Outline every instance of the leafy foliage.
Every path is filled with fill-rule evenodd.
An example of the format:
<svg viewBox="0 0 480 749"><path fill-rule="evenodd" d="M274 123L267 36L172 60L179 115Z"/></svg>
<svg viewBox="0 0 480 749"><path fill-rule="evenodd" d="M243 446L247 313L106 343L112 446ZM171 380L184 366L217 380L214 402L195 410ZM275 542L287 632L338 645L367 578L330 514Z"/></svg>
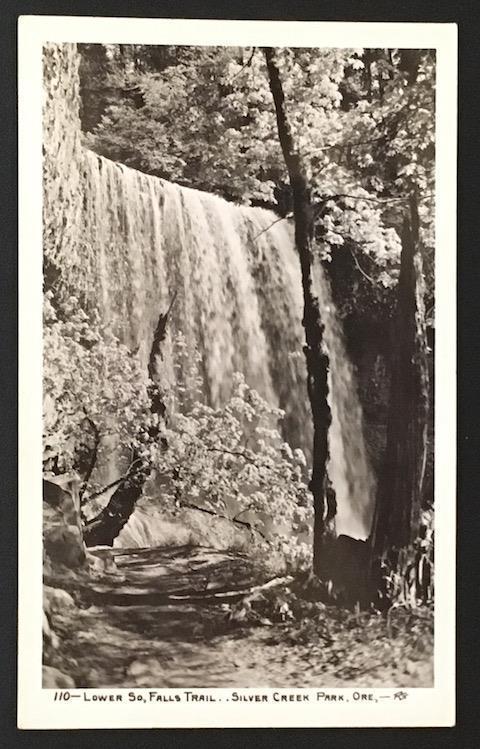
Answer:
<svg viewBox="0 0 480 749"><path fill-rule="evenodd" d="M79 305L76 297L71 296L59 312L52 304L53 291L44 295L44 371L43 375L44 391L44 460L46 467L61 473L79 469L80 455L88 446L89 423L93 422L101 440L100 459L105 463L112 460L112 454L121 451L134 440L137 423L148 424L151 417L147 390L148 378L138 359L101 322L97 313L92 311L89 317Z"/></svg>
<svg viewBox="0 0 480 749"><path fill-rule="evenodd" d="M383 291L397 284L400 245L398 234L405 208L405 198L414 191L419 196L421 229L428 285L432 290L426 307L433 305L433 247L434 57L429 51L413 50L285 48L277 51L276 59L282 78L295 142L305 161L316 207L316 234L321 257L328 262L339 247L346 245L356 257L355 273L360 280L364 258L370 269L368 286L360 285L354 303L362 308L363 294L383 300ZM126 96L108 108L98 125L86 138L87 145L101 154L141 170L189 186L216 192L230 200L272 206L284 215L291 211L291 199L278 141L275 118L262 51L258 48L184 47L141 48L138 44L123 63L123 78L143 93L141 103ZM123 55L110 44L110 58L121 68ZM152 63L152 49L157 50L157 59Z"/></svg>
<svg viewBox="0 0 480 749"><path fill-rule="evenodd" d="M247 385L242 375L235 374L232 395L223 408L215 409L197 401L185 412L178 411L172 415L165 432L168 448L157 455L156 471L161 485L161 505L173 513L182 507L195 506L250 525L260 531L262 537L297 564L310 558L309 536L312 518L311 498L308 489L304 454L299 450L294 451L281 439L277 426L284 413L280 410L272 407Z"/></svg>
<svg viewBox="0 0 480 749"><path fill-rule="evenodd" d="M248 387L241 375L235 375L232 396L222 409L214 409L201 402L199 391L195 390L197 359L187 355L182 334L174 342L180 380L161 391L169 410L168 425L162 427L160 441L152 440L150 433L151 421L159 418L150 412L149 381L141 362L102 325L94 312L89 319L74 296L70 298L60 313L53 308L50 292L45 295L44 316L44 469L62 473L78 470L84 454L89 449L90 425L94 424L101 443L98 469L122 461L127 446L148 459L156 474L153 502L160 502L165 512L174 514L183 507L192 505L260 529L256 538L283 552L291 562L301 563L309 559L310 548L307 542L312 515L311 502L306 483L305 459L300 450L293 451L280 437L277 426L284 413L268 405L255 391ZM100 489L98 480L89 483L87 495Z"/></svg>

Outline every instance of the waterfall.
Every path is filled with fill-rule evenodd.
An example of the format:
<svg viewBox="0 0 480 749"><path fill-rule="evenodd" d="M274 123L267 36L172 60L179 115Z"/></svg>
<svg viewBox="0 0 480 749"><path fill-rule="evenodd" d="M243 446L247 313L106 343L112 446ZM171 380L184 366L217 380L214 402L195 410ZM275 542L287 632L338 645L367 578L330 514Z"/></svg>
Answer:
<svg viewBox="0 0 480 749"><path fill-rule="evenodd" d="M342 327L332 297L329 283L319 262L314 264L313 275L315 290L319 298L324 329L324 341L329 357L328 387L332 421L329 431L329 444L330 458L328 472L337 495L338 511L336 526L338 532L362 539L367 537L372 524L376 483L370 465L363 433L363 414L357 391L355 372L345 347Z"/></svg>
<svg viewBox="0 0 480 749"><path fill-rule="evenodd" d="M302 355L303 333L301 325L302 299L297 260L292 246L291 229L286 222L280 222L266 231L276 218L270 211L236 206L210 194L182 187L117 164L87 151L84 155L83 173L84 177L83 206L80 218L81 235L76 257L65 258L63 262L64 275L86 300L100 306L101 316L123 342L139 352L146 365L155 324L175 293L177 297L169 320L166 361L171 361L171 340L179 331L184 335L188 349L200 351L206 400L215 408L228 398L233 373L239 370L262 397L285 410L285 431L294 447L310 445L309 406L304 394L305 368ZM164 376L175 379L173 369Z"/></svg>
<svg viewBox="0 0 480 749"><path fill-rule="evenodd" d="M84 299L99 308L100 315L122 341L138 351L146 366L154 328L159 314L167 308L174 292L177 296L170 320L164 360L171 365L161 374L175 384L173 338L181 331L188 349L199 351L205 399L216 408L229 396L233 372L240 371L265 400L285 410L284 436L292 446L310 452L312 432L303 353L304 333L301 323L303 304L299 263L294 247L292 226L268 210L234 205L214 195L176 185L113 162L88 151L81 152L82 196L75 251L62 258L63 273ZM337 532L365 538L370 526L374 489L363 438L361 409L356 392L354 372L345 351L340 323L320 264L315 271L315 280L325 325L325 342L330 358L330 394L332 417L329 472L338 497Z"/></svg>
<svg viewBox="0 0 480 749"><path fill-rule="evenodd" d="M283 435L290 444L311 453L312 431L303 352L304 332L301 323L303 307L300 273L291 226L266 210L233 205L216 196L176 185L104 159L82 147L79 113L79 59L75 44L47 44L44 48L44 259L61 268L64 281L86 305L97 309L104 323L125 343L138 352L146 368L154 328L160 313L166 310L174 293L178 294L169 321L162 375L174 385L179 374L174 366L173 338L181 331L189 348L200 352L204 397L214 407L229 397L232 374L238 370L265 399L284 410ZM345 350L340 324L321 265L315 268L315 283L325 327L324 341L330 357L329 387L332 424L329 432L330 454L329 472L338 498L337 531L365 539L370 529L375 484L368 463L362 428L362 413L355 386L355 375Z"/></svg>

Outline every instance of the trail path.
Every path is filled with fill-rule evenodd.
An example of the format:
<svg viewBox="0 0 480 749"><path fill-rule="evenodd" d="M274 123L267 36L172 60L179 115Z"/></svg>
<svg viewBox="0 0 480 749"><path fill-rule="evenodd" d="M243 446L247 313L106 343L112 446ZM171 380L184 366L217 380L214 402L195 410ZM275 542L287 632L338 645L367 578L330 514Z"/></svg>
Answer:
<svg viewBox="0 0 480 749"><path fill-rule="evenodd" d="M230 604L211 595L242 590L267 580L266 570L239 554L183 547L174 549L114 550L116 569L93 579L54 575L45 581L49 586L60 587L70 592L76 601L76 606L64 606L52 615L52 625L59 639L59 646L46 651L46 662L74 678L76 687L178 687L388 687L427 686L432 683L431 640L425 627L410 633L408 623L403 622L401 627L378 618L355 618L345 612L341 621L333 608L311 603L306 616L295 615L295 621L281 622L274 612L288 598L289 590L285 585L272 597L258 596L259 607L251 606L240 596L233 596ZM186 596L191 600L175 600L172 596Z"/></svg>

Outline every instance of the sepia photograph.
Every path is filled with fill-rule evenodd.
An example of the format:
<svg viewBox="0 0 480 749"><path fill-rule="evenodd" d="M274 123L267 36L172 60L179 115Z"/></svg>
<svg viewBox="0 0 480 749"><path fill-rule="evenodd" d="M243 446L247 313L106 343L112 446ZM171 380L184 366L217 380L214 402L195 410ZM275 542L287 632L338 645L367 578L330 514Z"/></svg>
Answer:
<svg viewBox="0 0 480 749"><path fill-rule="evenodd" d="M305 690L393 688L397 697L409 689L434 688L436 475L436 235L437 51L435 46L336 46L131 43L71 40L44 42L41 47L42 397L42 634L42 689L95 701L95 690L163 690L230 689L229 702L253 700L243 688Z"/></svg>

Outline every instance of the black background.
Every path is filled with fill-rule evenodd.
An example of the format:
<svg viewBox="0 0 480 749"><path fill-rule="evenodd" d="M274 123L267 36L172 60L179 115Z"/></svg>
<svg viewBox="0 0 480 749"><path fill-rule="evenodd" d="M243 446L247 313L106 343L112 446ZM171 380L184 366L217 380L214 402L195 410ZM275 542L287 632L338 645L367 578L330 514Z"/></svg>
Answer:
<svg viewBox="0 0 480 749"><path fill-rule="evenodd" d="M104 0L100 3L87 0L3 1L0 7L0 170L0 482L0 746L32 747L41 744L49 749L117 746L122 747L166 746L263 747L287 746L291 749L307 747L400 747L477 749L480 745L479 712L480 674L479 651L480 625L478 560L480 541L480 498L477 493L480 452L478 397L480 386L478 369L480 313L479 299L480 277L480 180L478 171L479 91L477 83L480 72L479 2L420 2L321 0L281 2L253 2L249 0L224 2ZM299 729L147 730L17 731L16 727L17 471L17 194L16 55L16 27L19 14L153 17L362 21L456 22L459 27L459 169L458 192L458 444L452 435L452 460L458 450L457 685L457 727L450 729Z"/></svg>

